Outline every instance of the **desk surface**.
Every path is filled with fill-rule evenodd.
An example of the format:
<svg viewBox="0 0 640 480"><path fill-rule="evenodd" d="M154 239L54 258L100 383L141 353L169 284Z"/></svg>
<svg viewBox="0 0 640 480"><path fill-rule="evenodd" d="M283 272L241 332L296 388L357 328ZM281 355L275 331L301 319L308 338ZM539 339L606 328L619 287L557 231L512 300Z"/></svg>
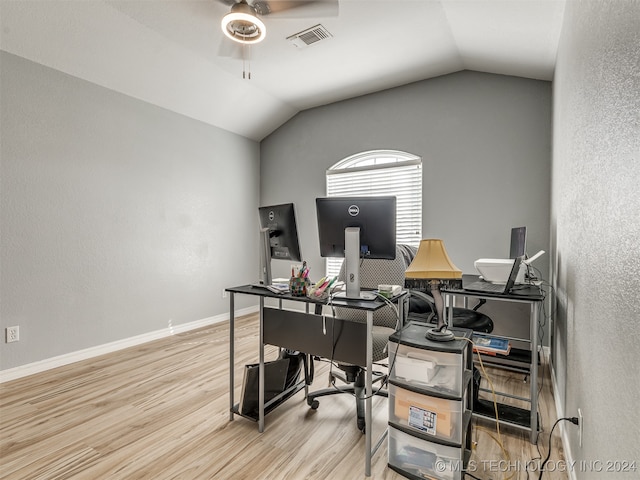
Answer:
<svg viewBox="0 0 640 480"><path fill-rule="evenodd" d="M481 279L478 275L463 274L462 281L463 288L443 288L441 292L456 295L463 295L487 298L505 299L531 301L542 301L545 297L543 293L539 287L534 285L516 284L509 294L471 291L463 289L465 285Z"/></svg>
<svg viewBox="0 0 640 480"><path fill-rule="evenodd" d="M362 300L332 297L331 302L327 299L315 299L304 296L294 296L289 293L275 293L263 287L256 287L249 284L235 287L226 288L225 290L232 293L246 294L283 300L303 302L321 305L329 305L341 307L347 307L352 309L374 311L383 307L388 304L381 299L371 300ZM395 302L408 292L404 291L390 299L391 302Z"/></svg>

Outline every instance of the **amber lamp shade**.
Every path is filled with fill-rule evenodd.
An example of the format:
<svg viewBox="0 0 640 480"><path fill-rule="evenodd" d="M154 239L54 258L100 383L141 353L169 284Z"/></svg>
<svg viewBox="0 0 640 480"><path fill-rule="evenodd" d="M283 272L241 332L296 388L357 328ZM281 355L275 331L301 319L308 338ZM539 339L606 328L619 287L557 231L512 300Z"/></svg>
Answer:
<svg viewBox="0 0 640 480"><path fill-rule="evenodd" d="M420 242L418 250L412 262L405 272L405 287L411 289L428 290L434 299L438 321L437 327L427 331L427 338L437 341L453 341L454 335L447 327L444 312L444 303L440 289L444 286L455 288L461 287L462 281L462 271L455 266L448 255L442 240L438 239L425 239Z"/></svg>

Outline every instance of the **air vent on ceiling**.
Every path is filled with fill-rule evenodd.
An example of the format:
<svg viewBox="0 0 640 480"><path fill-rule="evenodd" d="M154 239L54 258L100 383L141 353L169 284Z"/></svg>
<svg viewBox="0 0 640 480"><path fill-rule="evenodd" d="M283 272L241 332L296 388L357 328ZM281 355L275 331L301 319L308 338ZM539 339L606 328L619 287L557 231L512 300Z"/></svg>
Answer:
<svg viewBox="0 0 640 480"><path fill-rule="evenodd" d="M297 48L304 48L323 40L326 40L332 37L329 31L322 25L319 24L315 26L287 37L287 40L291 41Z"/></svg>

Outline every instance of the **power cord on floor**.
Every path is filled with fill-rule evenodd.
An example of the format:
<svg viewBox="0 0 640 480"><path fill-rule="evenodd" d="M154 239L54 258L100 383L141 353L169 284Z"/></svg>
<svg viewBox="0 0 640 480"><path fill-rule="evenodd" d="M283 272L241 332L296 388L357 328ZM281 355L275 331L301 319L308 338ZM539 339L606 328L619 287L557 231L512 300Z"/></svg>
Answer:
<svg viewBox="0 0 640 480"><path fill-rule="evenodd" d="M569 421L575 425L579 425L579 421L578 417L563 417L556 420L550 432L549 437L549 450L547 455L540 467L540 471L539 473L538 480L541 480L543 474L545 470L544 469L546 464L550 458L552 448L551 447L551 443L553 432L556 426L562 421Z"/></svg>
<svg viewBox="0 0 640 480"><path fill-rule="evenodd" d="M490 435L496 442L500 448L504 458L508 464L510 462L510 457L508 452L504 446L500 430L500 424L496 391L490 376L489 376L486 371L480 354L478 358L482 373L489 384L492 394L496 424L496 428L497 438ZM470 343L472 347L472 351L476 346L472 339L465 337L455 337L456 340L464 340ZM516 472L513 472L510 476L504 480L510 480Z"/></svg>
<svg viewBox="0 0 640 480"><path fill-rule="evenodd" d="M538 435L536 441L536 447L538 454L538 456L531 459L527 464L525 468L526 474L526 480L529 480L530 476L529 464L530 465L534 465L535 460L536 461L540 461L542 458L542 454L540 450L540 441L541 435ZM542 419L540 416L539 424L538 424L540 431L541 432L545 431L544 430L542 423Z"/></svg>
<svg viewBox="0 0 640 480"><path fill-rule="evenodd" d="M335 383L335 377L333 373L333 367L339 368L339 365L334 361L335 351L338 339L332 336L332 353L329 361L330 365L329 376L329 386L339 390L341 389ZM392 309L396 318L396 326L395 330L399 332L400 326L400 314L396 305L388 298L376 291L376 297ZM331 309L332 315L332 335L335 335L335 321L337 317L335 307L333 300L338 292L334 292L329 295L327 305ZM378 389L371 392L363 397L363 400L373 398L386 388L389 378L388 374L383 376ZM386 367L390 374L395 364L395 360L397 355L397 350L392 360L385 365L373 361L373 365ZM324 324L326 317L323 317L323 333L326 334L326 328ZM356 398L355 393L343 392L344 393L349 393Z"/></svg>

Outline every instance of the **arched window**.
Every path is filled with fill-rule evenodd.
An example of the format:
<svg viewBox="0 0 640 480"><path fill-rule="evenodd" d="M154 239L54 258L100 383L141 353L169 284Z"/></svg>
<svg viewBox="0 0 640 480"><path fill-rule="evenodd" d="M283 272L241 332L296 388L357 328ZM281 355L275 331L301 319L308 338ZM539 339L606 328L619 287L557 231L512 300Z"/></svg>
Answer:
<svg viewBox="0 0 640 480"><path fill-rule="evenodd" d="M421 158L406 152L387 150L376 150L355 154L336 163L326 173L327 196L369 196L392 195L397 197L397 217L396 221L397 235L396 242L417 246L421 239L422 203L422 183ZM338 258L327 258L327 275L338 275L343 259Z"/></svg>

